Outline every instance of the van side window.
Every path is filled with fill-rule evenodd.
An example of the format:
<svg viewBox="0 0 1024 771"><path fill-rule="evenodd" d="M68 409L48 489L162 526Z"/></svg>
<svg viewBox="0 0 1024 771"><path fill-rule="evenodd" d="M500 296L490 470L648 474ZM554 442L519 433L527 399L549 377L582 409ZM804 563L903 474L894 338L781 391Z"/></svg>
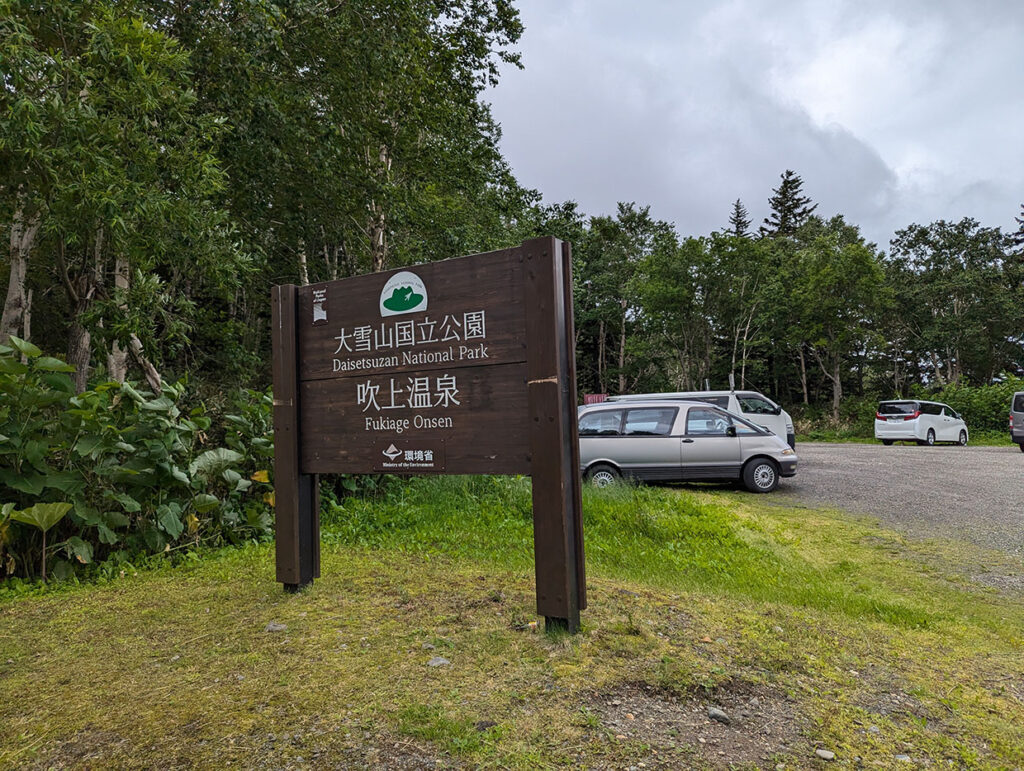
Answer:
<svg viewBox="0 0 1024 771"><path fill-rule="evenodd" d="M623 434L628 435L664 436L670 434L675 418L676 410L672 408L647 408L627 410Z"/></svg>
<svg viewBox="0 0 1024 771"><path fill-rule="evenodd" d="M940 405L932 403L920 403L920 410L923 414L936 415L941 415L942 409Z"/></svg>
<svg viewBox="0 0 1024 771"><path fill-rule="evenodd" d="M731 422L729 416L716 410L698 407L694 407L689 410L686 421L686 435L705 436L725 436L727 428Z"/></svg>
<svg viewBox="0 0 1024 771"><path fill-rule="evenodd" d="M942 410L945 416L948 416L955 419L960 419L961 416L957 412L947 405L943 405Z"/></svg>
<svg viewBox="0 0 1024 771"><path fill-rule="evenodd" d="M579 423L579 436L612 436L619 435L622 415L622 410L605 410L587 414L581 417Z"/></svg>
<svg viewBox="0 0 1024 771"><path fill-rule="evenodd" d="M771 415L775 414L775 407L762 397L758 396L741 394L737 396L741 412L748 414L758 414Z"/></svg>

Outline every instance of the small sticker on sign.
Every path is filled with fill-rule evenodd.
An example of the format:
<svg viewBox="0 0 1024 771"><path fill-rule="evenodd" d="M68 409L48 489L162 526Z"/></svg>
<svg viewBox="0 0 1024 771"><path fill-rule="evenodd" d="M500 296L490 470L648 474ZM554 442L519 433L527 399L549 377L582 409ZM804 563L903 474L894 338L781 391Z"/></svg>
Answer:
<svg viewBox="0 0 1024 771"><path fill-rule="evenodd" d="M314 289L312 292L312 321L313 325L323 324L327 324L326 297L326 289Z"/></svg>

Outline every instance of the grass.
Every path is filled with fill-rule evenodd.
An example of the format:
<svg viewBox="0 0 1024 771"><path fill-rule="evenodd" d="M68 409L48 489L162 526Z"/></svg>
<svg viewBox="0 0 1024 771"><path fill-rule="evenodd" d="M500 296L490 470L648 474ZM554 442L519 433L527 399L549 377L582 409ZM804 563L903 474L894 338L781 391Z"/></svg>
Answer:
<svg viewBox="0 0 1024 771"><path fill-rule="evenodd" d="M529 480L481 477L417 479L374 501L351 499L325 513L322 578L302 594L284 595L274 580L272 548L250 545L174 570L139 571L102 585L69 587L46 596L0 601L0 767L190 767L327 765L386 768L425 759L483 767L627 766L641 762L692 768L722 760L697 738L718 741L736 767L812 767L815 746L835 751L839 760L889 767L897 753L910 755L915 764L938 763L971 768L1012 768L1024 765L1024 681L1021 676L1024 599L980 586L971 579L979 564L1018 577L1024 564L957 543L910 541L871 522L833 512L771 505L766 499L723 489L624 487L585 494L585 524L589 601L581 634L567 639L535 632ZM792 711L790 741L746 754L738 738L703 723L672 735L642 729L646 717L666 709L666 723L682 727L694 708L731 703L756 693L766 710ZM641 705L634 721L614 712L618 702ZM263 631L271 620L288 626L284 632ZM449 666L427 667L434 655L450 660Z"/></svg>

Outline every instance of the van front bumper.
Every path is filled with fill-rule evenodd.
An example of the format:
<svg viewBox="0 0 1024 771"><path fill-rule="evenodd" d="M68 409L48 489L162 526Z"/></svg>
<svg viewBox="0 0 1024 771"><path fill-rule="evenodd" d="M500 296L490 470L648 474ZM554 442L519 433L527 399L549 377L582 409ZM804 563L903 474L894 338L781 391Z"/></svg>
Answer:
<svg viewBox="0 0 1024 771"><path fill-rule="evenodd" d="M796 474L798 459L794 458L784 458L780 463L780 477L792 477Z"/></svg>

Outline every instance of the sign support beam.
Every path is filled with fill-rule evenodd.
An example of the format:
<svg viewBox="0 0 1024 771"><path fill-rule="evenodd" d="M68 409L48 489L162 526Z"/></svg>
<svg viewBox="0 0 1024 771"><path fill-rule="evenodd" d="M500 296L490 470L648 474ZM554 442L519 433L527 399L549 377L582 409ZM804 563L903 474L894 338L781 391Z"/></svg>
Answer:
<svg viewBox="0 0 1024 771"><path fill-rule="evenodd" d="M297 342L297 288L289 283L272 289L273 411L275 450L274 458L276 577L288 592L295 592L309 585L319 576L320 558L319 529L319 488L317 475L300 473L299 452L299 418Z"/></svg>
<svg viewBox="0 0 1024 771"><path fill-rule="evenodd" d="M579 629L580 611L586 607L579 478L579 446L576 433L575 384L573 358L571 302L571 268L568 250L555 238L541 238L525 242L522 248L526 302L527 386L534 524L535 566L538 614L545 616L546 629L562 629L574 634Z"/></svg>

